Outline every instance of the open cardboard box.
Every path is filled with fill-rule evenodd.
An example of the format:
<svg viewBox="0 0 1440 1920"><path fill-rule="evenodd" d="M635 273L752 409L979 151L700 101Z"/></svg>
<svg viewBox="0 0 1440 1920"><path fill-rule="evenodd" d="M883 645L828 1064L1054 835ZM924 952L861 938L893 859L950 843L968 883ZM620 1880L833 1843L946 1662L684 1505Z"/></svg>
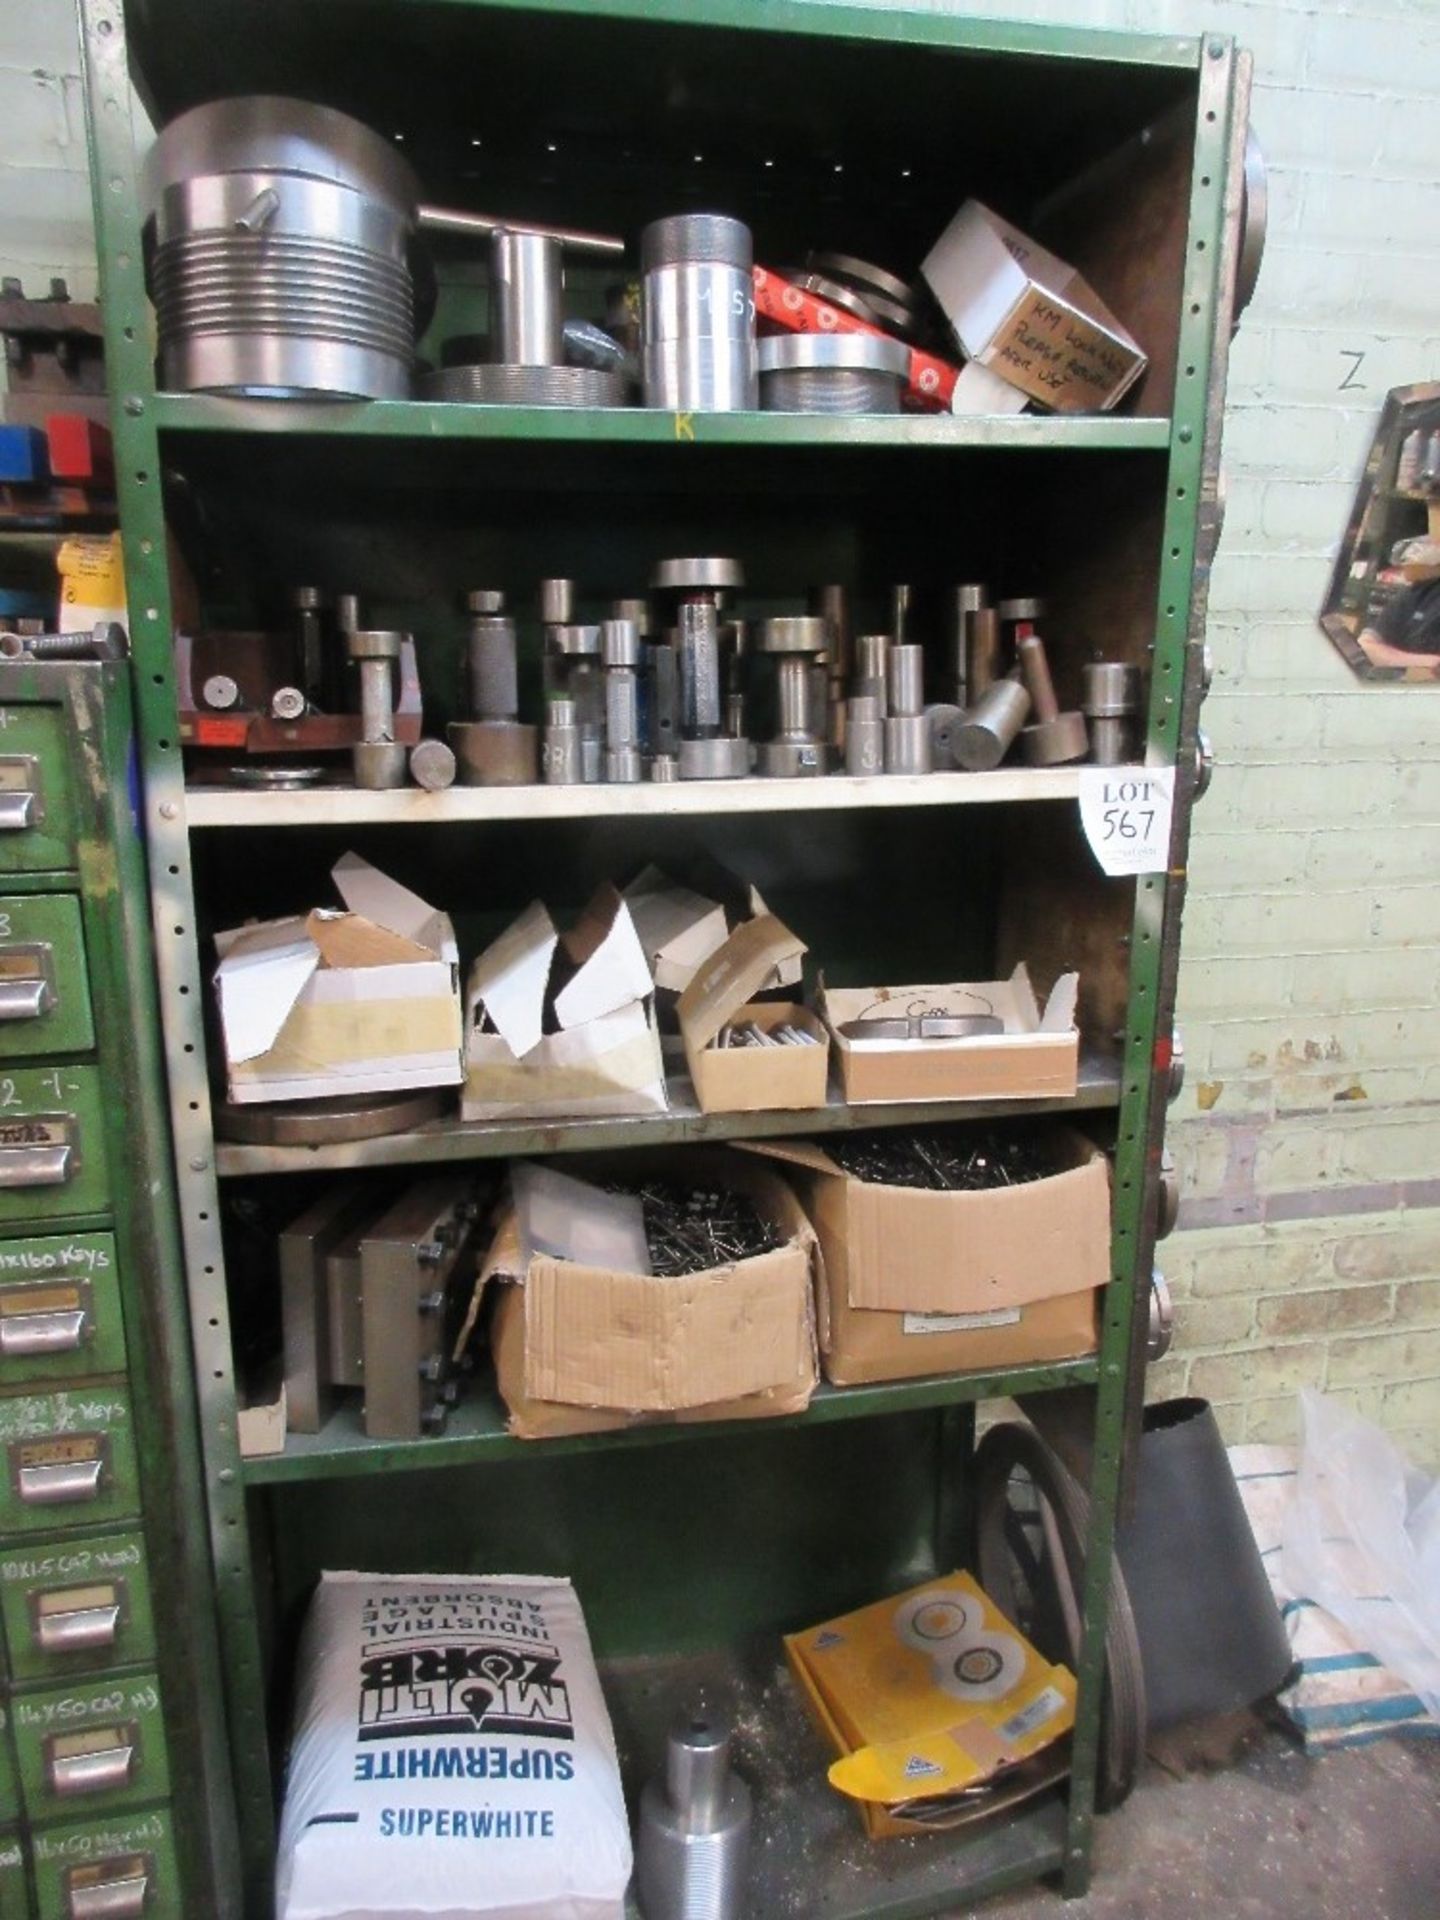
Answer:
<svg viewBox="0 0 1440 1920"><path fill-rule="evenodd" d="M743 922L696 972L678 1001L677 1015L691 1078L702 1111L802 1110L826 1104L830 1036L822 1022L805 1007L789 1002L754 1002L753 997L783 964L804 954L806 946L771 914ZM814 1035L818 1044L811 1046L716 1048L710 1044L727 1023L752 1021L767 1031L790 1023Z"/></svg>
<svg viewBox="0 0 1440 1920"><path fill-rule="evenodd" d="M769 910L759 891L713 860L701 859L689 863L694 886L677 882L653 864L646 867L625 889L623 895L658 990L682 993L700 967L723 947L730 934L748 921L767 915ZM804 952L803 946L778 959L770 977L757 982L753 992L794 985L802 978L798 955Z"/></svg>
<svg viewBox="0 0 1440 1920"><path fill-rule="evenodd" d="M922 271L968 360L991 370L1043 405L1059 411L1098 411L1112 409L1144 371L1148 361L1143 350L1078 271L974 199L964 203L922 264Z"/></svg>
<svg viewBox="0 0 1440 1920"><path fill-rule="evenodd" d="M586 1175L666 1173L743 1188L786 1237L778 1249L745 1261L675 1279L624 1273L534 1253L526 1262L513 1205L502 1213L457 1350L464 1349L487 1293L496 1296L489 1339L512 1434L529 1439L614 1430L640 1424L772 1417L804 1411L818 1382L813 1297L817 1239L795 1195L775 1173L730 1153L688 1149L682 1158L629 1155L622 1161L586 1159Z"/></svg>
<svg viewBox="0 0 1440 1920"><path fill-rule="evenodd" d="M463 1078L457 947L448 917L352 853L343 856L331 873L348 912L318 909L306 916L252 924L215 935L219 964L214 977L231 1101L242 1103L322 1098L458 1084Z"/></svg>
<svg viewBox="0 0 1440 1920"><path fill-rule="evenodd" d="M1044 1097L1073 1097L1078 1087L1079 1035L1074 1022L1079 975L1067 972L1055 982L1042 1014L1023 961L1007 980L850 988L820 988L819 1007L836 1040L845 1095L848 1102ZM903 1016L912 1011L970 1014L991 1011L1005 1022L1003 1033L950 1040L860 1040L847 1037L840 1028L868 1017Z"/></svg>
<svg viewBox="0 0 1440 1920"><path fill-rule="evenodd" d="M653 1012L653 979L626 902L613 886L601 885L574 927L561 936L545 906L535 902L474 962L467 985L465 1015L465 1079L461 1118L473 1120L654 1113L667 1110L663 1065ZM547 1015L553 1015L556 1031L546 1034Z"/></svg>
<svg viewBox="0 0 1440 1920"><path fill-rule="evenodd" d="M1108 1280L1110 1251L1109 1165L1104 1154L1073 1128L1054 1132L1058 1172L1042 1180L976 1192L940 1192L861 1181L846 1174L821 1147L801 1141L746 1142L745 1151L785 1163L819 1239L822 1258L818 1302L819 1338L825 1374L836 1385L1045 1363L1095 1351L1097 1290Z"/></svg>

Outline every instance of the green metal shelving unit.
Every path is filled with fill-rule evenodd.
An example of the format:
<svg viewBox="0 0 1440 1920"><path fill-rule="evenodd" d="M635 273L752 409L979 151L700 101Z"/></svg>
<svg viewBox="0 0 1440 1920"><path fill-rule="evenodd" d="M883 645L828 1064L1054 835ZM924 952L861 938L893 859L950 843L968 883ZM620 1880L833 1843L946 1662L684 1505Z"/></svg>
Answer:
<svg viewBox="0 0 1440 1920"><path fill-rule="evenodd" d="M1240 209L1249 66L1227 40L1114 34L771 0L79 0L128 594L153 922L242 1873L220 1892L217 1915L266 1914L284 1678L298 1607L317 1568L363 1551L372 1565L541 1563L574 1572L608 1670L622 1733L640 1744L670 1691L702 1668L774 1717L751 1763L780 1846L815 1869L804 1887L768 1881L757 1915L901 1920L1051 1871L1080 1892L1090 1872L1106 1595L1128 1438L1138 1422L1151 1259L1202 681L1202 640ZM352 838L444 885L457 852L485 845L502 888L552 846L584 866L674 829L674 807L639 795L605 810L535 797L486 812L473 793L305 798L185 790L175 704L166 500L212 503L210 519L279 577L339 539L432 566L443 551L454 588L511 562L517 579L543 570L535 502L574 500L573 523L595 537L607 497L632 502L631 550L683 514L761 545L777 498L802 549L793 566L851 564L869 534L886 564L924 534L947 547L969 517L1015 575L1036 550L1007 536L1027 518L1045 530L1056 573L1150 663L1149 759L1179 769L1169 871L1101 884L1076 836L1070 776L1011 774L937 798L827 781L826 796L754 793L731 819L686 792L690 824L742 846L747 808L786 850L818 832L858 871L884 821L896 822L901 880L971 854L1014 927L1037 938L1054 887L1053 917L1094 983L1080 1111L1115 1151L1113 1262L1098 1357L1064 1366L822 1393L803 1417L525 1445L506 1436L499 1403L478 1393L442 1440L373 1445L346 1415L273 1458L241 1460L220 1182L282 1180L302 1171L776 1131L683 1113L635 1127L428 1129L328 1156L216 1144L211 1133L203 940L224 905L253 911L267 884L310 886ZM800 222L834 217L842 154L857 251L886 252L891 223L923 241L972 187L1081 225L1061 190L1077 173L1111 182L1082 216L1154 330L1153 371L1133 411L1109 417L831 419L437 406L266 404L156 391L130 84L158 121L216 93L294 92L403 133L433 197L513 195L517 214L627 227L696 198L690 151L705 136L706 192L754 217L778 257ZM773 1678L776 1631L931 1571L959 1551L975 1400L1058 1389L1084 1395L1092 1501L1079 1707L1069 1791L970 1836L863 1845L824 1783L798 1709ZM1163 215L1164 245L1127 269L1115 216L1137 182ZM634 166L550 168L537 141L546 117ZM471 121L485 112L485 185L474 190ZM1003 909L992 902L963 938L993 946ZM762 182L752 168L761 133L780 165ZM867 1111L867 1125L910 1121L912 1108ZM685 138L671 139L674 97L687 100ZM598 548L571 548L577 574Z"/></svg>

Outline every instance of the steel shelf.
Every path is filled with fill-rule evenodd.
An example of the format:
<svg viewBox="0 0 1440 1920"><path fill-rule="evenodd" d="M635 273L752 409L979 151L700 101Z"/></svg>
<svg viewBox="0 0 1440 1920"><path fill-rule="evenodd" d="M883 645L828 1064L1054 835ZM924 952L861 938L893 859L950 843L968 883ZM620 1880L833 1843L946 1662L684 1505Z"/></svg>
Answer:
<svg viewBox="0 0 1440 1920"><path fill-rule="evenodd" d="M922 1916L973 1912L975 1903L998 1891L1057 1871L1063 1863L1064 1809L1053 1792L966 1830L875 1842L864 1837L854 1808L825 1781L831 1755L810 1720L773 1637L698 1653L601 1660L601 1677L615 1729L625 1787L631 1804L662 1761L665 1735L677 1709L694 1698L716 1702L729 1712L735 1731L735 1763L754 1791L754 1827L744 1913L759 1920L921 1920ZM639 1914L632 1900L626 1909L627 1920Z"/></svg>
<svg viewBox="0 0 1440 1920"><path fill-rule="evenodd" d="M429 824L451 822L652 818L716 814L733 815L1077 800L1080 789L1079 767L1031 768L1021 766L988 772L881 776L832 775L788 780L755 777L728 781L471 788L458 786L436 793L410 788L374 792L339 786L270 793L228 786L192 785L186 789L186 816L191 829L310 828L357 824Z"/></svg>
<svg viewBox="0 0 1440 1920"><path fill-rule="evenodd" d="M372 1440L363 1431L359 1406L353 1400L337 1411L318 1434L288 1434L283 1452L246 1458L242 1469L246 1485L270 1485L541 1457L606 1448L639 1446L828 1423L840 1420L929 1409L1073 1386L1095 1384L1098 1361L1089 1356L1065 1362L844 1388L820 1385L806 1412L761 1421L657 1422L609 1432L548 1438L542 1441L518 1440L508 1433L504 1406L492 1381L472 1389L453 1411L444 1434L412 1440Z"/></svg>
<svg viewBox="0 0 1440 1920"><path fill-rule="evenodd" d="M642 408L536 408L414 401L304 403L248 400L196 393L158 393L151 403L158 428L165 433L309 436L371 439L573 441L652 445L681 442L740 446L959 449L1167 450L1172 427L1169 418L1104 415L906 415L834 416L754 412L677 414Z"/></svg>
<svg viewBox="0 0 1440 1920"><path fill-rule="evenodd" d="M773 1137L804 1137L877 1128L1115 1108L1120 1098L1119 1064L1111 1057L1082 1052L1078 1092L1073 1098L848 1104L833 1095L825 1106L797 1112L701 1113L687 1082L671 1085L672 1106L667 1114L503 1123L440 1118L413 1129L371 1139L315 1148L216 1142L216 1173L225 1176L306 1172L457 1161L473 1159Z"/></svg>

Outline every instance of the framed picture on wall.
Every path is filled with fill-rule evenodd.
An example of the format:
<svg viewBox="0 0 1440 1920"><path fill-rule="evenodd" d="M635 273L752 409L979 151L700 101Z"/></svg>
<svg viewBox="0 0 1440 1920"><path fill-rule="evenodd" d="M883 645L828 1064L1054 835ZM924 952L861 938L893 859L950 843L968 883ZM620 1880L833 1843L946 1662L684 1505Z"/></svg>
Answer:
<svg viewBox="0 0 1440 1920"><path fill-rule="evenodd" d="M1387 397L1333 573L1320 625L1358 673L1371 679L1432 684L1440 680L1440 382L1393 389Z"/></svg>

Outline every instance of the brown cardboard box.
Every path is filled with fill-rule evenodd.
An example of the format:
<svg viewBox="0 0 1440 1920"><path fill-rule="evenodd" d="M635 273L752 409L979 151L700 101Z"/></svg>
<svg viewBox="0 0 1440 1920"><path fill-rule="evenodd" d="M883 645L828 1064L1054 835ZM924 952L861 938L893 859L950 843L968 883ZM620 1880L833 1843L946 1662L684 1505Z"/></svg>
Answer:
<svg viewBox="0 0 1440 1920"><path fill-rule="evenodd" d="M683 1278L664 1278L602 1270L537 1254L524 1263L514 1210L506 1211L480 1276L463 1346L487 1288L498 1295L490 1335L499 1388L509 1410L511 1431L522 1439L612 1430L645 1423L756 1418L804 1411L818 1382L812 1281L818 1256L815 1234L792 1190L773 1172L732 1155L691 1151L681 1160L646 1159L645 1171L674 1172L744 1188L787 1237L782 1247L754 1259ZM626 1171L637 1171L637 1156L629 1156Z"/></svg>
<svg viewBox="0 0 1440 1920"><path fill-rule="evenodd" d="M822 986L819 1007L835 1038L845 1096L848 1102L1045 1097L1073 1098L1078 1086L1079 1037L1074 1018L1079 975L1066 973L1056 981L1042 1014L1023 962L1007 980L832 989ZM871 1017L934 1011L962 1014L988 1011L1004 1020L1002 1034L954 1040L853 1040L839 1030L848 1023Z"/></svg>
<svg viewBox="0 0 1440 1920"><path fill-rule="evenodd" d="M354 854L346 854L331 872L348 912L317 910L307 916L252 924L215 935L219 964L214 977L226 1062L229 1099L237 1103L294 1100L457 1084L463 1079L461 1010L458 989L458 954L449 918Z"/></svg>
<svg viewBox="0 0 1440 1920"><path fill-rule="evenodd" d="M946 1193L868 1183L849 1177L817 1146L800 1142L755 1142L747 1150L790 1163L799 1193L819 1238L822 1260L818 1299L819 1338L826 1378L838 1385L1052 1361L1093 1352L1096 1346L1096 1291L1109 1279L1109 1169L1104 1155L1080 1134L1061 1128L1055 1138L1064 1169L1046 1180L974 1193Z"/></svg>
<svg viewBox="0 0 1440 1920"><path fill-rule="evenodd" d="M793 1003L753 1002L752 997L783 963L805 953L805 944L769 914L743 923L696 971L678 1002L677 1015L691 1077L702 1111L802 1110L826 1104L830 1036L822 1022L806 1009ZM767 1031L789 1023L813 1034L819 1044L809 1047L785 1046L716 1049L709 1044L727 1023L752 1021Z"/></svg>

